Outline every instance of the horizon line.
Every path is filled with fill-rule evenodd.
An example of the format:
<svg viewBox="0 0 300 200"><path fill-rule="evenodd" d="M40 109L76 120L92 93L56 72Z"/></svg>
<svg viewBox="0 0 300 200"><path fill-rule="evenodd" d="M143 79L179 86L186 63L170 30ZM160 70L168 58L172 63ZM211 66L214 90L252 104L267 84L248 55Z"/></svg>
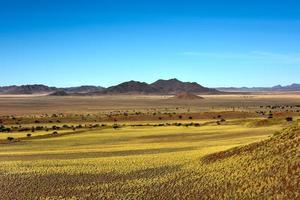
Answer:
<svg viewBox="0 0 300 200"><path fill-rule="evenodd" d="M151 84L155 82L156 81L150 83L150 82L135 80L127 80L129 81L118 82L120 83L109 85L111 86L104 86L96 84L91 84L65 85L66 86L60 85L62 86L48 84L46 83L30 83L12 84L4 85L0 84L0 87L7 87L14 86L21 87L19 86L38 85L43 85L48 87L63 88L81 87L84 86L91 86L98 87L107 88L118 85L123 83L132 81L144 83ZM271 88L276 86L280 86L284 87L293 85L294 84L300 84L300 83L296 83L282 84L277 84L266 86L212 86L214 87L204 85L196 81L182 81L177 78L172 78L168 79L158 79L155 81L161 80L170 80L175 79L180 81L181 82L197 83L198 84L205 87L212 88Z"/></svg>

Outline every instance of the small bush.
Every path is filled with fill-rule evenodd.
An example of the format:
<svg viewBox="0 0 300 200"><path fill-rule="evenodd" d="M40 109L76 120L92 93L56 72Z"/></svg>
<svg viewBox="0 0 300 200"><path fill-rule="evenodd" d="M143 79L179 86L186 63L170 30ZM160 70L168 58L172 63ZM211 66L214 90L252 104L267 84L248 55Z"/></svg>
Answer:
<svg viewBox="0 0 300 200"><path fill-rule="evenodd" d="M268 119L272 119L273 118L273 114L271 112L268 116Z"/></svg>
<svg viewBox="0 0 300 200"><path fill-rule="evenodd" d="M120 126L116 124L115 123L112 127L115 129L116 129L120 128Z"/></svg>
<svg viewBox="0 0 300 200"><path fill-rule="evenodd" d="M71 128L69 126L65 124L64 126L63 124L63 128L68 129L66 128Z"/></svg>
<svg viewBox="0 0 300 200"><path fill-rule="evenodd" d="M292 122L293 120L293 118L291 117L287 117L286 120L288 122Z"/></svg>

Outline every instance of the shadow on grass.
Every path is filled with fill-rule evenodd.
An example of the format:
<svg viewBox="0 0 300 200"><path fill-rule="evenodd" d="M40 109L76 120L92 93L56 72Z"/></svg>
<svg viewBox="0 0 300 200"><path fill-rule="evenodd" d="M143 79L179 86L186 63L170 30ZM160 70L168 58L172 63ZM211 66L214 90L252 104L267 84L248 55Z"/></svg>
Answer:
<svg viewBox="0 0 300 200"><path fill-rule="evenodd" d="M65 159L63 160L72 159L90 158L107 157L128 156L143 155L152 154L171 153L176 152L189 151L195 149L194 147L183 147L181 148L166 148L150 149L128 150L120 151L100 152L102 151L96 152L79 152L51 154L23 155L1 155L0 158L1 161L7 161L26 160L42 160L61 159Z"/></svg>
<svg viewBox="0 0 300 200"><path fill-rule="evenodd" d="M59 196L65 198L69 198L74 196L83 198L92 193L99 195L100 194L106 194L112 193L116 195L129 192L124 186L129 183L126 181L137 180L145 181L145 179L151 179L160 177L180 171L181 167L180 165L168 165L166 166L162 166L134 171L123 174L119 173L88 174L49 174L45 175L37 174L14 174L0 175L0 192L3 199L35 199L37 196L43 199L49 197L55 197ZM113 184L113 187L100 187L108 184Z"/></svg>

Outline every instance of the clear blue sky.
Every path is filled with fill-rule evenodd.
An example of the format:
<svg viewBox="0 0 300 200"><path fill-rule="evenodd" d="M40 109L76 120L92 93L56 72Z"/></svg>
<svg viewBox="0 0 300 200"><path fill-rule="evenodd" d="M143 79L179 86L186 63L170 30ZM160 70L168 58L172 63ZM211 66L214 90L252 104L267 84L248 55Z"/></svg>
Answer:
<svg viewBox="0 0 300 200"><path fill-rule="evenodd" d="M96 85L108 86L129 80L152 82L160 78L166 79L175 77L185 81L196 81L205 86L213 87L222 86L269 86L280 84L300 83L300 1L280 0L253 0L249 1L233 0L182 1L170 0L70 0L0 0L0 85L40 83L55 86Z"/></svg>

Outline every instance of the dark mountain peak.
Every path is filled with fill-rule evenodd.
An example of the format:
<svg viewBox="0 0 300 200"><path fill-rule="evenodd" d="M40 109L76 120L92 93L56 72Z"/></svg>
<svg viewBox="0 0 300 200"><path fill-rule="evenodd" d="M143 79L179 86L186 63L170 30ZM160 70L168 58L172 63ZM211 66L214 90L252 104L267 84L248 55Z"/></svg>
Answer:
<svg viewBox="0 0 300 200"><path fill-rule="evenodd" d="M180 93L184 92L199 93L204 93L219 92L216 90L207 88L202 86L195 82L183 82L175 78L167 80L160 79L157 81L151 84L151 86L152 86L158 90L163 93Z"/></svg>
<svg viewBox="0 0 300 200"><path fill-rule="evenodd" d="M135 81L131 80L132 81L125 82L115 86L110 87L105 90L105 93L153 93L157 92L157 90L148 84L144 82Z"/></svg>
<svg viewBox="0 0 300 200"><path fill-rule="evenodd" d="M166 79L168 80L163 79L159 79L153 83L151 84L160 83L181 83L183 82L175 78L171 78L173 79Z"/></svg>
<svg viewBox="0 0 300 200"><path fill-rule="evenodd" d="M125 86L131 87L142 86L148 86L148 84L144 82L136 81L133 80L129 81L121 83L118 85L117 86ZM113 86L111 87L117 87L115 86Z"/></svg>
<svg viewBox="0 0 300 200"><path fill-rule="evenodd" d="M172 79L165 80L161 79L163 81L176 82L183 82L181 81L176 78L172 78Z"/></svg>
<svg viewBox="0 0 300 200"><path fill-rule="evenodd" d="M127 81L120 84L118 85L125 84L147 84L147 83L139 81L129 80L131 81Z"/></svg>

